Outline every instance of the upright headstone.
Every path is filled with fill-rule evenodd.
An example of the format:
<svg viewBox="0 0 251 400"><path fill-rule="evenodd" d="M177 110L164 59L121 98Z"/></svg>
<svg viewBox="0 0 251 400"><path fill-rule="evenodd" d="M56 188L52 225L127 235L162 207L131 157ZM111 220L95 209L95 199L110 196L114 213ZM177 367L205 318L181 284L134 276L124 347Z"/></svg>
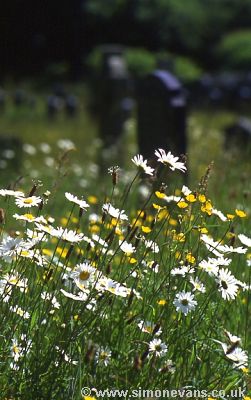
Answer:
<svg viewBox="0 0 251 400"><path fill-rule="evenodd" d="M14 92L13 97L14 103L16 106L20 106L25 103L26 99L26 92L22 89L16 89Z"/></svg>
<svg viewBox="0 0 251 400"><path fill-rule="evenodd" d="M47 110L48 116L51 120L52 119L57 115L61 108L61 104L62 104L61 100L58 96L54 95L49 95L47 99Z"/></svg>
<svg viewBox="0 0 251 400"><path fill-rule="evenodd" d="M11 168L15 170L15 171L19 171L21 167L22 161L22 142L17 136L10 134L0 134L0 169L7 169Z"/></svg>
<svg viewBox="0 0 251 400"><path fill-rule="evenodd" d="M66 96L65 101L65 110L68 116L73 117L76 115L78 108L78 100L76 96L71 94L70 94Z"/></svg>
<svg viewBox="0 0 251 400"><path fill-rule="evenodd" d="M225 128L225 147L228 148L233 147L237 148L248 149L250 150L251 144L251 120L245 117L240 117L237 121L230 125Z"/></svg>
<svg viewBox="0 0 251 400"><path fill-rule="evenodd" d="M129 96L129 75L123 53L123 48L119 46L106 45L101 48L102 56L102 66L101 73L97 80L97 89L96 93L97 97L97 107L99 122L100 135L104 143L105 147L116 143L123 130L124 124L130 115L132 106L132 103Z"/></svg>
<svg viewBox="0 0 251 400"><path fill-rule="evenodd" d="M139 83L137 94L138 101L137 114L137 124L139 152L145 157L149 159L154 159L154 149L161 148L172 151L176 155L186 154L187 149L186 124L186 97L185 92L181 83L174 75L167 71L158 69L147 76Z"/></svg>

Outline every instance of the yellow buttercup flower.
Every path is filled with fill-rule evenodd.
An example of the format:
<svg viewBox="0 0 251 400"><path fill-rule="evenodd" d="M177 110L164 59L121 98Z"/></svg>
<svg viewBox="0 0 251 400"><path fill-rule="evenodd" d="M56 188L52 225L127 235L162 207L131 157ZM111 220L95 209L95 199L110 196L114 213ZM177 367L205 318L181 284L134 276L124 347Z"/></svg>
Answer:
<svg viewBox="0 0 251 400"><path fill-rule="evenodd" d="M236 215L240 217L240 218L244 218L248 215L242 210L235 209L235 211Z"/></svg>
<svg viewBox="0 0 251 400"><path fill-rule="evenodd" d="M153 208L154 208L158 210L161 210L163 207L155 203L152 204Z"/></svg>
<svg viewBox="0 0 251 400"><path fill-rule="evenodd" d="M60 222L62 226L66 226L68 222L68 219L64 217L62 218L61 218Z"/></svg>
<svg viewBox="0 0 251 400"><path fill-rule="evenodd" d="M166 194L162 192L156 191L155 194L158 198L162 199L166 197Z"/></svg>
<svg viewBox="0 0 251 400"><path fill-rule="evenodd" d="M175 239L180 242L184 242L186 238L184 233L182 232L181 232L175 236Z"/></svg>
<svg viewBox="0 0 251 400"><path fill-rule="evenodd" d="M204 203L206 202L206 196L203 194L199 194L198 197L199 202Z"/></svg>
<svg viewBox="0 0 251 400"><path fill-rule="evenodd" d="M196 260L194 256L193 257L192 253L188 253L186 256L186 260L191 264L194 264Z"/></svg>
<svg viewBox="0 0 251 400"><path fill-rule="evenodd" d="M142 232L146 233L150 233L151 231L151 229L149 227L141 225L143 226L141 226Z"/></svg>
<svg viewBox="0 0 251 400"><path fill-rule="evenodd" d="M192 194L187 195L186 198L187 201L193 203L191 202L196 202L197 200L194 194L190 193Z"/></svg>
<svg viewBox="0 0 251 400"><path fill-rule="evenodd" d="M207 213L209 215L213 214L212 213L212 205L210 200L207 200L206 202L202 204L201 209L201 211Z"/></svg>
<svg viewBox="0 0 251 400"><path fill-rule="evenodd" d="M159 221L160 220L167 218L169 215L169 211L168 213L167 209L163 209L158 213L157 217Z"/></svg>
<svg viewBox="0 0 251 400"><path fill-rule="evenodd" d="M159 305L163 306L168 302L166 300L162 299L161 299L156 303Z"/></svg>
<svg viewBox="0 0 251 400"><path fill-rule="evenodd" d="M91 204L97 204L98 200L96 196L91 195L87 197L88 202Z"/></svg>
<svg viewBox="0 0 251 400"><path fill-rule="evenodd" d="M235 215L231 214L227 214L228 221L229 220L231 220L235 218Z"/></svg>
<svg viewBox="0 0 251 400"><path fill-rule="evenodd" d="M169 221L168 221L171 226L177 226L178 225L178 221L172 218L170 218Z"/></svg>
<svg viewBox="0 0 251 400"><path fill-rule="evenodd" d="M184 201L179 201L177 204L177 205L179 208L184 209L184 208L188 207L188 203L187 203Z"/></svg>

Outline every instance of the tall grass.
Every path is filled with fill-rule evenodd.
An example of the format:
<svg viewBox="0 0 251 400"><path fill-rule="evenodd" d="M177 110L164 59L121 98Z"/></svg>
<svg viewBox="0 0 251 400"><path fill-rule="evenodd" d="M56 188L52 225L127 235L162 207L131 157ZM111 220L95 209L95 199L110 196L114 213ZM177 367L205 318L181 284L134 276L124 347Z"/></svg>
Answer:
<svg viewBox="0 0 251 400"><path fill-rule="evenodd" d="M18 183L13 192L0 191L1 221L1 273L0 277L1 309L0 384L2 398L21 399L80 399L83 386L99 390L107 388L128 389L175 389L188 388L207 390L209 398L212 389L225 390L227 396L233 388L240 387L248 394L249 387L248 352L250 348L250 249L249 212L242 203L221 212L211 197L209 188L211 165L198 183L178 186L171 190L170 166L177 170L183 163L170 157L159 159L154 170L146 170L147 163L138 162L139 170L132 164L130 173L112 166L107 174L105 189L87 182L97 173L91 168L81 172L75 165L75 179L71 186L62 187L66 157L73 145L69 142L61 143L62 152L57 165L57 176L53 175L55 169L49 166L54 183L47 187L36 182L29 188ZM85 171L87 175L86 183L82 181ZM91 397L98 397L94 389Z"/></svg>

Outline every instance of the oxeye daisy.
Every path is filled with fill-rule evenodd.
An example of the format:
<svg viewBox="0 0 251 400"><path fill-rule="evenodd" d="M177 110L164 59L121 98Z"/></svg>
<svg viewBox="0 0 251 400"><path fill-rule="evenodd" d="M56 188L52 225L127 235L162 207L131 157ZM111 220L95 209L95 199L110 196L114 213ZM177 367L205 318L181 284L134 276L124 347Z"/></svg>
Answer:
<svg viewBox="0 0 251 400"><path fill-rule="evenodd" d="M109 364L112 354L109 348L107 347L103 347L101 346L97 351L95 357L96 362L101 365L106 366Z"/></svg>
<svg viewBox="0 0 251 400"><path fill-rule="evenodd" d="M207 290L206 289L203 283L199 281L198 277L195 278L195 280L193 277L190 278L190 282L193 286L193 291L197 291L196 290L202 293L203 293Z"/></svg>
<svg viewBox="0 0 251 400"><path fill-rule="evenodd" d="M38 206L42 201L43 200L39 197L35 196L31 196L29 197L20 197L16 198L15 202L18 207L23 208L27 208L35 206Z"/></svg>
<svg viewBox="0 0 251 400"><path fill-rule="evenodd" d="M242 244L246 245L247 247L251 247L251 238L250 238L243 234L239 234L238 237Z"/></svg>
<svg viewBox="0 0 251 400"><path fill-rule="evenodd" d="M65 229L61 227L59 227L55 229L54 228L51 234L56 237L69 242L72 243L77 243L83 240L84 234L80 233L79 235L76 231L70 230Z"/></svg>
<svg viewBox="0 0 251 400"><path fill-rule="evenodd" d="M131 159L134 164L143 170L145 174L152 175L153 175L154 169L147 165L147 160L144 160L142 155L138 154Z"/></svg>
<svg viewBox="0 0 251 400"><path fill-rule="evenodd" d="M168 349L166 344L161 341L161 339L153 339L149 344L149 352L153 353L154 354L158 357L162 357L166 354Z"/></svg>
<svg viewBox="0 0 251 400"><path fill-rule="evenodd" d="M171 152L166 153L165 150L161 149L157 149L159 150L155 150L155 154L158 158L158 161L161 162L161 163L169 166L171 170L180 170L183 172L187 171L186 170L186 167L184 163L179 161L179 157L177 157L173 156Z"/></svg>
<svg viewBox="0 0 251 400"><path fill-rule="evenodd" d="M20 197L24 197L24 193L20 191L11 190L7 189L1 189L0 192L0 196L4 196L3 197L7 196Z"/></svg>
<svg viewBox="0 0 251 400"><path fill-rule="evenodd" d="M157 329L156 329L156 325L149 321L142 321L142 320L137 324L140 330L145 333L152 334L153 334L155 330L156 330L155 335L158 336L162 333L162 329L160 327Z"/></svg>
<svg viewBox="0 0 251 400"><path fill-rule="evenodd" d="M83 263L77 265L75 270L71 273L71 275L75 281L76 281L81 285L85 286L86 287L96 279L97 269L92 267L89 263Z"/></svg>
<svg viewBox="0 0 251 400"><path fill-rule="evenodd" d="M85 210L89 207L89 205L86 201L82 199L78 199L77 196L75 196L72 194L68 192L65 192L65 197L70 201L76 204L81 208Z"/></svg>
<svg viewBox="0 0 251 400"><path fill-rule="evenodd" d="M219 269L218 274L216 278L216 282L218 283L220 292L221 292L222 298L225 300L230 300L235 298L236 297L239 286L238 285L238 280L232 275L228 269Z"/></svg>
<svg viewBox="0 0 251 400"><path fill-rule="evenodd" d="M220 343L222 346L225 356L234 363L234 367L240 369L244 368L248 366L248 357L247 352L240 347L236 346L233 346L233 349L230 348L228 344L220 342Z"/></svg>
<svg viewBox="0 0 251 400"><path fill-rule="evenodd" d="M194 294L190 293L192 292L187 292L183 291L177 294L176 293L176 297L173 303L176 308L176 311L180 311L181 312L186 316L190 311L194 310L195 306L197 305L197 301L195 300L194 299Z"/></svg>
<svg viewBox="0 0 251 400"><path fill-rule="evenodd" d="M122 220L128 220L128 218L124 211L125 210L120 210L115 208L110 204L112 203L105 203L102 207L102 211L109 214L111 217Z"/></svg>
<svg viewBox="0 0 251 400"><path fill-rule="evenodd" d="M129 243L124 240L119 240L119 244L120 248L124 253L128 255L132 254L136 250L134 246L131 246L133 245Z"/></svg>

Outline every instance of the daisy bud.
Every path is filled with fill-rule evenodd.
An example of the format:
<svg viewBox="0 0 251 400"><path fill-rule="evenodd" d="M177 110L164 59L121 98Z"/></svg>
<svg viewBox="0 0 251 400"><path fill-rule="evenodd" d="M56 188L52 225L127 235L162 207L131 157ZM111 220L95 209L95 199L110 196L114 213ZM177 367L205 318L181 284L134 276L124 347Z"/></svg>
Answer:
<svg viewBox="0 0 251 400"><path fill-rule="evenodd" d="M112 180L113 186L117 185L118 181L118 177L119 167L117 166L113 166L108 169L108 173L112 175Z"/></svg>
<svg viewBox="0 0 251 400"><path fill-rule="evenodd" d="M142 367L142 360L140 356L138 355L137 354L134 360L134 367L138 372Z"/></svg>
<svg viewBox="0 0 251 400"><path fill-rule="evenodd" d="M112 270L111 266L111 262L110 264L109 262L106 268L106 273L108 276L111 272L111 268Z"/></svg>
<svg viewBox="0 0 251 400"><path fill-rule="evenodd" d="M65 260L68 260L73 250L74 246L73 243L69 248L65 258Z"/></svg>
<svg viewBox="0 0 251 400"><path fill-rule="evenodd" d="M4 224L5 222L5 214L4 209L0 208L0 224Z"/></svg>

